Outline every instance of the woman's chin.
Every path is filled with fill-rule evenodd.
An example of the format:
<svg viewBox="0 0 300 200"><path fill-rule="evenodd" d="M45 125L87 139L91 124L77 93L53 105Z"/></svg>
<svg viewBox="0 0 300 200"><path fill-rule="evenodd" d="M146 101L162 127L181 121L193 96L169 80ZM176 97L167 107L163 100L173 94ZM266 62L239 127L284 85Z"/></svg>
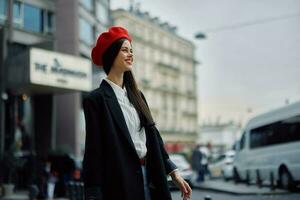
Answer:
<svg viewBox="0 0 300 200"><path fill-rule="evenodd" d="M125 71L131 71L133 67L132 65L127 65L125 69Z"/></svg>

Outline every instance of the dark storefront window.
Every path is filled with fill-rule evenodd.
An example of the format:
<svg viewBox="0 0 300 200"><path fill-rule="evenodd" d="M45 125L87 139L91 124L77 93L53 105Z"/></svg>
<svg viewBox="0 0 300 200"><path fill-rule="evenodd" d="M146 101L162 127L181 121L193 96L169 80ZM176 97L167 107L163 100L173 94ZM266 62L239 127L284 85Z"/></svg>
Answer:
<svg viewBox="0 0 300 200"><path fill-rule="evenodd" d="M42 32L42 12L39 8L26 4L24 4L24 29L29 31L38 32Z"/></svg>

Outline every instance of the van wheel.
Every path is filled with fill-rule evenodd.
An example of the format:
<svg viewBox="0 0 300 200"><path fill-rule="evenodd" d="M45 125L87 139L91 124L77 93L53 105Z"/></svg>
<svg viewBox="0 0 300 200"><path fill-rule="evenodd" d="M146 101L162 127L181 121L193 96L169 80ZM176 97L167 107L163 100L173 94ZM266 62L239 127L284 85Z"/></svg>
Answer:
<svg viewBox="0 0 300 200"><path fill-rule="evenodd" d="M262 182L259 171L257 168L256 173L256 183L259 188L263 187L262 186Z"/></svg>
<svg viewBox="0 0 300 200"><path fill-rule="evenodd" d="M247 185L250 185L250 173L248 169L246 172L246 180L245 181Z"/></svg>
<svg viewBox="0 0 300 200"><path fill-rule="evenodd" d="M280 173L280 184L282 188L287 190L291 190L295 189L295 185L296 186L293 178L289 171L285 168L283 168Z"/></svg>

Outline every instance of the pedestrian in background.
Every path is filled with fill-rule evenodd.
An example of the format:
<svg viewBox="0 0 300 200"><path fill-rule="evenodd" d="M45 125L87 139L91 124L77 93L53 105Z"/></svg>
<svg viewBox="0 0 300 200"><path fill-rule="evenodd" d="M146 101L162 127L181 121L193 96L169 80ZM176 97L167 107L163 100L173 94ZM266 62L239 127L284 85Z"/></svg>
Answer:
<svg viewBox="0 0 300 200"><path fill-rule="evenodd" d="M180 188L183 199L188 199L191 195L191 189L187 182L179 175L176 165L171 161L164 148L164 144L159 132L156 127L150 111L143 93L139 90L132 72L133 64L133 52L131 44L132 40L126 29L119 27L111 27L108 31L101 34L98 38L91 55L94 64L103 68L107 76L102 82L100 87L91 92L88 96L84 98L83 105L86 123L86 143L83 164L83 178L85 187L86 199L123 200L170 200L171 196L167 183L166 175L170 175L175 184Z"/></svg>
<svg viewBox="0 0 300 200"><path fill-rule="evenodd" d="M208 162L210 155L209 149L208 146L202 146L201 145L200 150L202 154L201 165L202 163L203 169L204 179L208 177L210 177L210 172L208 168Z"/></svg>
<svg viewBox="0 0 300 200"><path fill-rule="evenodd" d="M203 182L204 180L204 168L202 164L202 159L203 155L201 151L200 152L200 147L202 147L198 144L197 144L194 149L192 153L192 169L197 173L197 177L196 182Z"/></svg>

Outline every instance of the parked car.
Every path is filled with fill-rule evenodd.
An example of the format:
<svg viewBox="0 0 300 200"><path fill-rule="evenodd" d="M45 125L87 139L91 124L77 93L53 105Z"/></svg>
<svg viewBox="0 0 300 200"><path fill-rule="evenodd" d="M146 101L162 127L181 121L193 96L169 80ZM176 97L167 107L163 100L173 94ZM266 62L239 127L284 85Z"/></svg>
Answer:
<svg viewBox="0 0 300 200"><path fill-rule="evenodd" d="M191 168L191 166L184 156L180 154L170 154L169 156L172 162L174 162L178 168L179 173L185 181L187 181L190 186L193 187L192 180L193 176L193 172ZM175 184L172 181L171 177L169 175L168 177L168 183L170 188L176 188Z"/></svg>
<svg viewBox="0 0 300 200"><path fill-rule="evenodd" d="M211 178L218 178L222 177L226 180L232 179L233 177L233 163L235 155L235 151L234 150L230 150L221 155L215 160L211 163L210 163L208 167L209 169Z"/></svg>

